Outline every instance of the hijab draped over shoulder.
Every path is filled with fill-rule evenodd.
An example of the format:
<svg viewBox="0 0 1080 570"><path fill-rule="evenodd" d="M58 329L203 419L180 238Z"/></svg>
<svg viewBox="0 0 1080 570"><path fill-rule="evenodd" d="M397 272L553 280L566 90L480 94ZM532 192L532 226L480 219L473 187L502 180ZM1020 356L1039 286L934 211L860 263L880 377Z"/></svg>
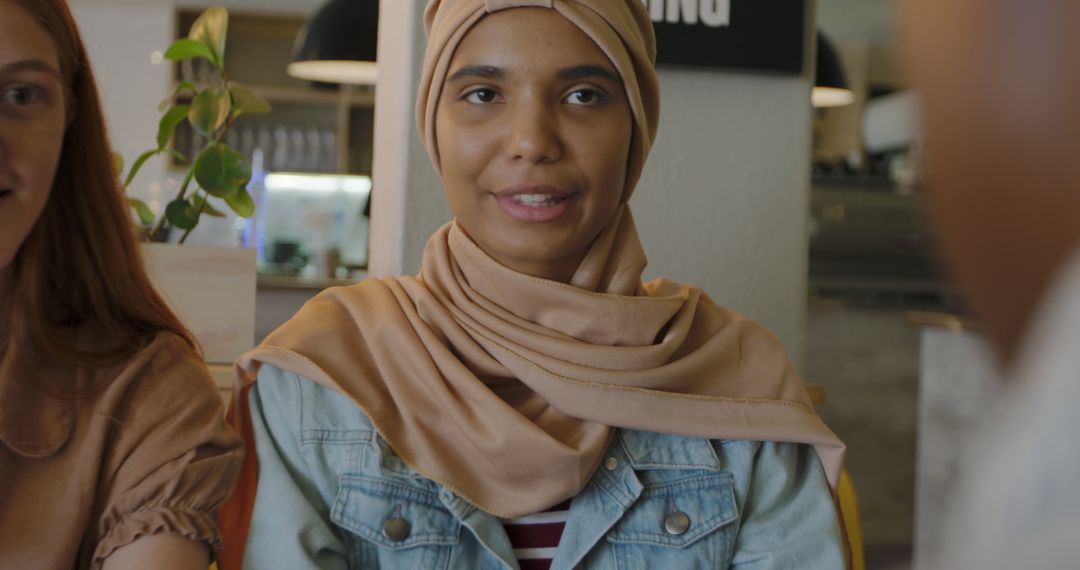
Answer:
<svg viewBox="0 0 1080 570"><path fill-rule="evenodd" d="M777 339L759 325L717 305L699 288L663 279L641 283L646 261L627 202L638 180L657 129L660 90L654 66L656 48L651 22L641 0L432 0L425 14L428 44L416 110L418 127L437 170L440 161L434 129L436 108L454 51L471 27L491 12L525 6L554 9L587 34L612 61L625 87L634 123L623 205L592 246L568 285L514 272L487 256L454 221L437 231L427 244L419 276L376 279L325 291L305 305L297 315L237 362L242 384L253 383L259 364L278 366L349 396L369 417L389 446L411 467L487 512L505 518L539 512L581 492L601 459L616 427L710 438L800 442L814 445L835 488L844 447L814 413L806 392ZM238 418L244 423L245 397L236 398Z"/></svg>

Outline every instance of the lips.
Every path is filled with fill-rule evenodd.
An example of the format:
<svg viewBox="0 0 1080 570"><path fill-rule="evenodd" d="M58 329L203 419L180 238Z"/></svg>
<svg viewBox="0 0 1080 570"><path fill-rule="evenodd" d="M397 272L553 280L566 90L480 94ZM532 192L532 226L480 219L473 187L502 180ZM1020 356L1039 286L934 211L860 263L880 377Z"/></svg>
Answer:
<svg viewBox="0 0 1080 570"><path fill-rule="evenodd" d="M524 222L545 222L552 221L560 217L568 211L577 194L549 185L522 184L509 187L495 194L496 199L503 210L513 219Z"/></svg>

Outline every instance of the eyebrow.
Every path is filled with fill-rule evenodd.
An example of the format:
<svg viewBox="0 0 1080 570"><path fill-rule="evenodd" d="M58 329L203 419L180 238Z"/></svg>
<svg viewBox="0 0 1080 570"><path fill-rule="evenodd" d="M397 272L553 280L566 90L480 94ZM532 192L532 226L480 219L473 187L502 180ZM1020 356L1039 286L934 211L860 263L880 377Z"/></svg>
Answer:
<svg viewBox="0 0 1080 570"><path fill-rule="evenodd" d="M447 82L457 82L469 79L481 79L495 81L504 79L507 76L504 70L495 66L475 65L468 65L453 73L447 80Z"/></svg>
<svg viewBox="0 0 1080 570"><path fill-rule="evenodd" d="M610 81L617 84L622 85L621 79L614 73L603 67L595 65L583 65L558 70L557 75L560 79L568 81L586 79L602 79Z"/></svg>
<svg viewBox="0 0 1080 570"><path fill-rule="evenodd" d="M23 60L8 64L0 68L0 73L11 73L23 71L33 71L42 72L52 76L59 80L62 80L60 73L54 66L50 65L44 61L39 59L33 59L31 60Z"/></svg>
<svg viewBox="0 0 1080 570"><path fill-rule="evenodd" d="M571 81L593 78L606 80L621 85L623 81L614 73L600 65L581 65L560 69L556 75L560 80ZM469 65L461 68L452 74L446 81L451 82L457 82L469 79L480 79L492 81L497 81L505 79L507 75L504 69L495 66L479 65Z"/></svg>

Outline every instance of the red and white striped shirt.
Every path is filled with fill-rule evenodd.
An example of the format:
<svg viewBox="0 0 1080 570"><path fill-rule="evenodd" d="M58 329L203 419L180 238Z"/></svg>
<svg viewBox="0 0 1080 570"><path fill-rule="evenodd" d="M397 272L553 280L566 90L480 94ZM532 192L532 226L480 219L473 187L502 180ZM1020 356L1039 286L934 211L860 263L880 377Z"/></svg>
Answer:
<svg viewBox="0 0 1080 570"><path fill-rule="evenodd" d="M503 521L505 530L512 545L521 570L549 570L564 529L570 508L570 499L545 511L527 516Z"/></svg>

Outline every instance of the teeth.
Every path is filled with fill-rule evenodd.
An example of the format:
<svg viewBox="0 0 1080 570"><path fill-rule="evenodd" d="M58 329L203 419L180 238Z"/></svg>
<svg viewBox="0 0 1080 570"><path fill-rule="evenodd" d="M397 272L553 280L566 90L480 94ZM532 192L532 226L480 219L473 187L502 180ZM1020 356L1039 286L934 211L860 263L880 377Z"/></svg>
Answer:
<svg viewBox="0 0 1080 570"><path fill-rule="evenodd" d="M536 194L519 194L512 197L515 201L523 205L535 207L548 206L553 205L560 200L556 195Z"/></svg>

